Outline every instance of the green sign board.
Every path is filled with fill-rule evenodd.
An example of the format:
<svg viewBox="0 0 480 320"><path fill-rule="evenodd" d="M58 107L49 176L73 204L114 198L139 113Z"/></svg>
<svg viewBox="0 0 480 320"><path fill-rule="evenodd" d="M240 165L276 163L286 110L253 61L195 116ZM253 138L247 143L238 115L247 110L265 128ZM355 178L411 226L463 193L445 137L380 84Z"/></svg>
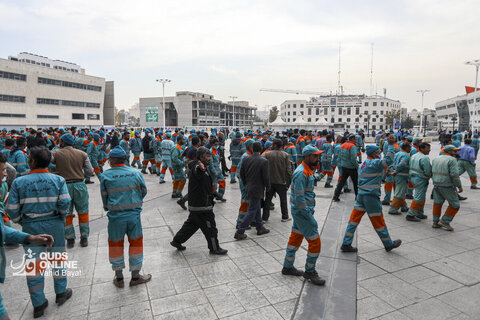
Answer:
<svg viewBox="0 0 480 320"><path fill-rule="evenodd" d="M150 107L146 107L146 122L158 122L158 107L154 106Z"/></svg>

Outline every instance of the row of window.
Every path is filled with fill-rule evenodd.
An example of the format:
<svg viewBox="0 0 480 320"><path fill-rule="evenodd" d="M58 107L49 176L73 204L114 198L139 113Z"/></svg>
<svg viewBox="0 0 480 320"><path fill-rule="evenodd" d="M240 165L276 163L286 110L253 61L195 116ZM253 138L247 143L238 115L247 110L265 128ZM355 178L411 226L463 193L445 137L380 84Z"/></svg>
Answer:
<svg viewBox="0 0 480 320"><path fill-rule="evenodd" d="M57 105L68 106L80 107L95 108L100 108L100 104L98 103L83 102L77 101L61 100L55 99L41 98L37 98L37 104Z"/></svg>
<svg viewBox="0 0 480 320"><path fill-rule="evenodd" d="M388 107L390 103L388 102L386 102L386 105L384 101L380 102L380 106L386 106ZM289 109L292 105L292 108L296 108L297 105L295 104L289 105L291 104L287 104L286 107ZM372 106L377 106L378 102L372 102ZM400 105L394 104L392 103L391 107L397 107ZM364 102L364 106L369 106L369 102ZM300 108L303 108L304 106L304 104L299 104ZM478 97L477 102L480 101L480 97L479 99ZM361 107L359 106L354 106L357 107Z"/></svg>
<svg viewBox="0 0 480 320"><path fill-rule="evenodd" d="M16 114L4 113L0 113L0 117L15 118L26 118L26 114ZM39 119L59 119L59 115L37 115L38 120ZM78 120L77 119L81 120L85 119L85 114L72 113L72 119ZM100 115L98 114L87 114L87 119L90 120L100 120Z"/></svg>
<svg viewBox="0 0 480 320"><path fill-rule="evenodd" d="M86 90L95 91L101 92L102 87L98 86L97 86L79 83L60 80L38 77L38 83L41 84L55 85L58 86L67 87Z"/></svg>
<svg viewBox="0 0 480 320"><path fill-rule="evenodd" d="M338 114L340 115L342 114L351 115L351 109L349 108L345 110L341 110L343 109L341 108L338 109ZM288 111L287 113L286 111L286 115L290 116L292 112L292 115L297 115L296 111L291 111L293 112ZM323 115L328 115L328 108L324 108ZM321 109L317 108L316 109L315 115L319 115L320 114L320 110ZM308 115L312 115L312 110L313 109L309 108L307 113ZM358 107L355 111L355 114L358 115L360 114L360 111ZM377 111L373 109L372 114L373 115L377 115ZM304 111L299 111L299 115L304 115ZM384 110L380 110L380 115L384 114ZM369 111L364 111L364 114L367 115ZM332 108L332 115L334 112L334 108Z"/></svg>
<svg viewBox="0 0 480 320"><path fill-rule="evenodd" d="M72 113L72 119L79 120L84 120L85 118L85 114L81 113ZM87 119L90 120L100 120L100 115L98 114L87 114Z"/></svg>
<svg viewBox="0 0 480 320"><path fill-rule="evenodd" d="M373 117L369 119L372 121L370 122L377 122L377 118ZM358 123L360 122L360 118L355 118L355 120L354 122ZM296 120L294 119L287 118L287 122L294 121ZM352 118L346 118L346 122L351 122ZM343 122L343 119L341 118L336 119L339 121L336 122ZM363 118L363 122L368 122L368 118ZM379 118L378 121L379 122L383 122L384 120L383 118ZM333 123L335 122L335 121L334 117L329 120ZM312 118L308 118L307 121L308 122L312 122ZM319 118L317 118L316 117L315 122L319 120Z"/></svg>
<svg viewBox="0 0 480 320"><path fill-rule="evenodd" d="M24 114L12 114L4 113L0 113L0 117L17 118L24 118L27 116Z"/></svg>
<svg viewBox="0 0 480 320"><path fill-rule="evenodd" d="M0 70L0 78L9 79L13 80L26 81L27 76L25 74L21 74L9 72L3 71Z"/></svg>
<svg viewBox="0 0 480 320"><path fill-rule="evenodd" d="M13 102L21 103L25 103L25 98L26 97L22 96L6 95L0 94L0 101Z"/></svg>

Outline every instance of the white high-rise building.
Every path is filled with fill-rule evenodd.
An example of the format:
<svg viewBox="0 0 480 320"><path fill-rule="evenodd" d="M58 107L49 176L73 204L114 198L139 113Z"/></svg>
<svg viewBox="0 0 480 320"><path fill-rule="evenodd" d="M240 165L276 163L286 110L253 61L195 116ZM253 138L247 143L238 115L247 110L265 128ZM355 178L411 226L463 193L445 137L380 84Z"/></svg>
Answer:
<svg viewBox="0 0 480 320"><path fill-rule="evenodd" d="M281 118L287 123L293 124L300 117L308 123L313 123L317 122L322 118L333 125L336 130L350 130L362 129L365 131L388 129L391 127L386 124L385 118L386 112L401 111L401 102L380 96L352 95L343 95L341 96L327 96L313 97L309 100L287 100L281 104L280 111Z"/></svg>
<svg viewBox="0 0 480 320"><path fill-rule="evenodd" d="M114 125L114 86L113 81L105 81L104 78L86 75L85 70L76 64L52 59L29 53L21 53L16 57L9 56L9 59L0 59L0 127L9 129L58 127L67 127L71 126L96 128L106 125Z"/></svg>
<svg viewBox="0 0 480 320"><path fill-rule="evenodd" d="M454 97L435 103L436 114L439 128L449 130L459 130L463 131L471 129L472 119L475 129L479 129L480 125L480 91L476 91L471 93ZM475 109L476 104L476 112L474 115Z"/></svg>

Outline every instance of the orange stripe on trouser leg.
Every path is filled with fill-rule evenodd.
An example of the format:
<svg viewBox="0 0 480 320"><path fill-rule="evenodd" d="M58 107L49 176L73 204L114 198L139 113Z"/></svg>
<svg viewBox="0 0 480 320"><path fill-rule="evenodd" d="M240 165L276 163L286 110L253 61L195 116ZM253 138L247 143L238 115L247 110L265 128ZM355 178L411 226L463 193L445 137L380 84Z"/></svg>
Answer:
<svg viewBox="0 0 480 320"><path fill-rule="evenodd" d="M385 191L387 192L391 192L393 188L393 183L389 182L385 182Z"/></svg>
<svg viewBox="0 0 480 320"><path fill-rule="evenodd" d="M333 177L333 171L328 171L327 173L328 177Z"/></svg>
<svg viewBox="0 0 480 320"><path fill-rule="evenodd" d="M231 166L231 173L233 173L237 172L237 166Z"/></svg>
<svg viewBox="0 0 480 320"><path fill-rule="evenodd" d="M450 216L453 217L454 217L459 210L459 208L453 208L450 206L449 205L445 213L445 214Z"/></svg>
<svg viewBox="0 0 480 320"><path fill-rule="evenodd" d="M94 169L94 173L98 175L99 174L101 170L100 171L100 167L95 167Z"/></svg>
<svg viewBox="0 0 480 320"><path fill-rule="evenodd" d="M173 183L173 189L174 191L178 190L178 182L180 181L174 180Z"/></svg>
<svg viewBox="0 0 480 320"><path fill-rule="evenodd" d="M160 169L162 163L161 162L157 162L156 165L157 169Z"/></svg>
<svg viewBox="0 0 480 320"><path fill-rule="evenodd" d="M186 180L183 180L178 182L178 186L177 186L179 191L182 191L183 190L186 183Z"/></svg>
<svg viewBox="0 0 480 320"><path fill-rule="evenodd" d="M171 168L169 168L170 174L173 175L173 169Z"/></svg>
<svg viewBox="0 0 480 320"><path fill-rule="evenodd" d="M141 160L140 159L140 156L134 156L134 160L137 161Z"/></svg>
<svg viewBox="0 0 480 320"><path fill-rule="evenodd" d="M408 188L413 188L413 185L411 181L408 181Z"/></svg>
<svg viewBox="0 0 480 320"><path fill-rule="evenodd" d="M339 175L337 183L338 181L338 184L341 180L342 176L340 175Z"/></svg>
<svg viewBox="0 0 480 320"><path fill-rule="evenodd" d="M423 205L415 201L412 201L410 208L413 210L418 211L419 211L422 206Z"/></svg>
<svg viewBox="0 0 480 320"><path fill-rule="evenodd" d="M300 247L302 243L303 239L304 238L302 234L294 233L296 232L291 232L288 243L288 245L296 247Z"/></svg>
<svg viewBox="0 0 480 320"><path fill-rule="evenodd" d="M66 223L65 221L66 226L72 225L73 221L73 214L71 215L67 215L65 218L65 219Z"/></svg>
<svg viewBox="0 0 480 320"><path fill-rule="evenodd" d="M148 160L143 160L142 163L143 167L144 166L148 165Z"/></svg>
<svg viewBox="0 0 480 320"><path fill-rule="evenodd" d="M372 224L375 229L381 228L386 226L383 215L379 216L371 216L370 219Z"/></svg>
<svg viewBox="0 0 480 320"><path fill-rule="evenodd" d="M477 177L470 177L470 179L471 183L477 184L475 183L479 182L477 181Z"/></svg>
<svg viewBox="0 0 480 320"><path fill-rule="evenodd" d="M48 260L44 260L38 259L40 260L35 260L35 262L31 262L25 265L25 272L30 275L34 275L33 274L37 275L44 271L46 269L45 268L46 263L44 262Z"/></svg>
<svg viewBox="0 0 480 320"><path fill-rule="evenodd" d="M215 192L216 184L212 184L212 191Z"/></svg>
<svg viewBox="0 0 480 320"><path fill-rule="evenodd" d="M240 208L239 211L244 212L248 212L249 203L247 202L241 202Z"/></svg>
<svg viewBox="0 0 480 320"><path fill-rule="evenodd" d="M224 181L220 181L218 182L219 186L220 187L224 189L225 189L226 185L225 181L223 180Z"/></svg>
<svg viewBox="0 0 480 320"><path fill-rule="evenodd" d="M307 240L309 245L308 246L308 252L313 253L320 253L321 249L321 243L320 238L317 238L313 240Z"/></svg>
<svg viewBox="0 0 480 320"><path fill-rule="evenodd" d="M123 241L119 242L108 241L109 247L109 257L112 258L117 258L122 256L123 255L124 247L124 241L122 240Z"/></svg>
<svg viewBox="0 0 480 320"><path fill-rule="evenodd" d="M360 222L362 218L365 213L365 211L361 211L354 208L352 211L351 215L349 220L356 223L360 223Z"/></svg>
<svg viewBox="0 0 480 320"><path fill-rule="evenodd" d="M151 159L149 160L152 165L153 165L157 162L156 161L155 159Z"/></svg>
<svg viewBox="0 0 480 320"><path fill-rule="evenodd" d="M437 215L439 216L441 215L441 211L442 205L438 204L434 204L433 207L433 215Z"/></svg>
<svg viewBox="0 0 480 320"><path fill-rule="evenodd" d="M8 222L10 220L8 216L5 214L6 215L2 215L2 216L4 223Z"/></svg>
<svg viewBox="0 0 480 320"><path fill-rule="evenodd" d="M143 237L140 237L140 238L132 240L130 239L128 240L130 245L129 246L129 254L131 255L143 253Z"/></svg>
<svg viewBox="0 0 480 320"><path fill-rule="evenodd" d="M161 172L163 174L165 174L167 169L167 167L162 167Z"/></svg>
<svg viewBox="0 0 480 320"><path fill-rule="evenodd" d="M404 201L394 197L392 201L391 202L391 206L396 208L400 208L402 206L403 202Z"/></svg>
<svg viewBox="0 0 480 320"><path fill-rule="evenodd" d="M320 173L325 176L326 174L327 176L327 171L324 170Z"/></svg>
<svg viewBox="0 0 480 320"><path fill-rule="evenodd" d="M88 223L89 221L89 214L88 212L86 213L78 214L79 222L80 223Z"/></svg>

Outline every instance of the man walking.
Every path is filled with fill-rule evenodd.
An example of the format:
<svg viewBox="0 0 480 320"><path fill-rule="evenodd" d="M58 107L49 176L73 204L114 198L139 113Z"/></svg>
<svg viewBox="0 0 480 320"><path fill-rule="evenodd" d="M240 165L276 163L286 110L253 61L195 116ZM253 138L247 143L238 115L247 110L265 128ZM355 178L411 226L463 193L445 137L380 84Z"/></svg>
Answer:
<svg viewBox="0 0 480 320"><path fill-rule="evenodd" d="M349 136L348 141L341 145L339 153L341 169L342 174L340 182L336 186L333 201L338 202L341 191L350 176L353 183L355 195L359 194L358 193L358 171L357 152L357 148L355 142L357 137L353 134Z"/></svg>
<svg viewBox="0 0 480 320"><path fill-rule="evenodd" d="M321 278L315 270L316 264L321 248L321 243L318 228L318 224L314 216L315 205L314 180L313 168L318 164L319 156L322 152L312 145L307 145L302 151L302 163L298 166L293 174L290 201L293 220L292 230L289 238L282 274L287 275L302 276L306 279L310 280L312 284L319 285L325 285L325 280ZM308 242L308 247L305 268L305 272L295 269L294 264L296 251L300 248L304 237Z"/></svg>
<svg viewBox="0 0 480 320"><path fill-rule="evenodd" d="M448 145L444 147L441 155L432 161L432 178L434 186L433 193L434 198L433 213L433 228L442 228L448 231L453 231L454 229L449 225L460 208L458 193L463 192L461 181L459 177L459 171L456 156L459 149L452 145ZM441 217L442 205L446 200L448 203L448 207L443 217Z"/></svg>
<svg viewBox="0 0 480 320"><path fill-rule="evenodd" d="M185 139L183 135L179 134L177 137L177 142L176 146L172 149L171 154L173 174L173 185L172 198L182 198L182 192L184 187L186 183L185 166L185 162L186 162L184 154L184 149L183 147L185 143Z"/></svg>
<svg viewBox="0 0 480 320"><path fill-rule="evenodd" d="M261 201L264 197L265 191L270 189L269 162L261 156L262 148L262 143L257 141L252 144L252 155L243 159L243 161L240 172L241 180L245 184L245 189L249 202L248 212L247 213L241 222L234 236L235 239L240 240L246 239L245 231L252 221L255 219L257 231L257 235L261 235L269 233L271 231L264 227L261 215Z"/></svg>
<svg viewBox="0 0 480 320"><path fill-rule="evenodd" d="M192 145L187 148L184 152L185 159L186 161L187 170L187 174L188 176L189 165L188 167L189 162L197 160L197 151L200 147L200 140L198 136L193 136L191 139L191 143ZM177 203L182 209L187 210L187 208L185 204L188 200L188 193L178 200L177 199Z"/></svg>
<svg viewBox="0 0 480 320"><path fill-rule="evenodd" d="M173 178L172 162L171 153L175 146L174 142L171 139L171 132L167 132L165 138L161 142L162 167L160 175L159 182L161 184L165 183L164 177L165 179L166 170L169 169L171 175Z"/></svg>
<svg viewBox="0 0 480 320"><path fill-rule="evenodd" d="M124 238L126 234L129 242L129 265L132 276L129 286L133 286L151 281L151 274L140 275L140 271L143 263L143 233L141 221L141 215L143 200L147 193L145 182L141 173L133 168L126 165L125 162L127 155L121 147L115 147L110 153L109 161L111 168L105 171L100 177L100 188L104 210L107 211L108 223L108 232L109 260L115 273L113 284L119 288L123 288L124 284L123 269L125 268L124 255Z"/></svg>
<svg viewBox="0 0 480 320"><path fill-rule="evenodd" d="M66 184L71 200L70 205L65 220L65 239L67 239L67 248L73 248L75 243L76 238L73 223L74 213L73 215L74 207L77 212L79 223L80 236L81 238L80 245L84 247L88 246L89 228L89 193L84 181L85 176L89 176L93 175L93 169L89 159L86 153L72 147L76 139L70 134L65 134L61 136L60 145L60 149L52 152L52 161L56 166L56 174L62 177L66 180Z"/></svg>
<svg viewBox="0 0 480 320"><path fill-rule="evenodd" d="M270 213L271 200L276 192L279 196L280 200L282 217L281 221L284 222L291 220L288 215L287 196L287 191L290 185L292 176L292 168L288 154L282 150L282 140L278 139L275 139L272 145L273 149L264 156L268 161L269 165L270 187L267 191L263 208L263 214L262 218L264 221L268 221Z"/></svg>
<svg viewBox="0 0 480 320"><path fill-rule="evenodd" d="M471 146L472 142L471 138L466 138L464 142L464 146L462 146L458 152L460 159L458 160L459 172L460 176L466 171L469 176L471 184L471 189L479 189L477 186L476 163L475 162L476 158L475 153L475 149Z"/></svg>
<svg viewBox="0 0 480 320"><path fill-rule="evenodd" d="M353 241L355 231L366 211L373 226L383 244L386 251L388 252L401 245L401 240L392 241L385 223L382 211L382 205L380 201L381 189L381 182L384 169L393 163L393 153L389 152L384 159L380 159L381 152L378 146L374 145L367 145L366 150L367 158L362 164L359 170L359 191L345 233L341 249L344 252L356 252L357 248L350 245Z"/></svg>
<svg viewBox="0 0 480 320"><path fill-rule="evenodd" d="M421 143L419 146L419 151L412 156L410 160L410 169L409 173L414 190L414 195L413 200L406 216L406 220L417 222L421 219L426 219L427 217L424 213L424 209L426 194L429 182L432 175L432 167L428 156L431 148L429 143Z"/></svg>
<svg viewBox="0 0 480 320"><path fill-rule="evenodd" d="M236 183L236 179L235 178L238 164L242 155L241 150L241 138L242 136L240 132L236 132L235 134L235 138L231 140L230 147L230 157L231 163L230 176L231 178L230 183Z"/></svg>
<svg viewBox="0 0 480 320"><path fill-rule="evenodd" d="M402 214L399 212L400 208L402 212L407 212L408 208L405 199L408 186L410 156L411 146L408 142L404 142L401 147L401 151L394 155L393 164L395 187L394 197L390 205L389 214L398 215Z"/></svg>
<svg viewBox="0 0 480 320"><path fill-rule="evenodd" d="M188 189L188 202L189 216L181 228L176 234L170 244L180 251L187 249L182 244L188 240L200 228L205 237L211 254L221 255L225 255L228 251L219 247L218 236L218 231L216 227L215 216L213 210L214 202L213 198L212 179L207 169L211 158L210 151L204 147L199 147L196 153L197 160L190 161L188 175L189 180Z"/></svg>

